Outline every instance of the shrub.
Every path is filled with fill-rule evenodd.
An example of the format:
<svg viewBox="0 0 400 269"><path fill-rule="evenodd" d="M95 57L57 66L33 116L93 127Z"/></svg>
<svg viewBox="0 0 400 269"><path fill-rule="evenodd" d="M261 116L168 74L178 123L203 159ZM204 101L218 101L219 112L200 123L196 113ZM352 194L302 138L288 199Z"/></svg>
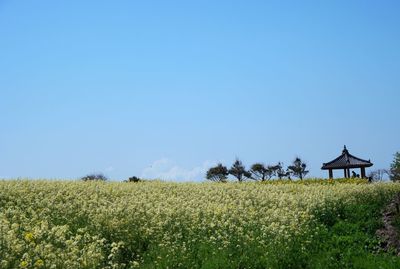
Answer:
<svg viewBox="0 0 400 269"><path fill-rule="evenodd" d="M390 174L390 179L393 181L400 181L400 152L396 152L395 156L394 154L394 159L391 165Z"/></svg>
<svg viewBox="0 0 400 269"><path fill-rule="evenodd" d="M81 178L81 180L86 181L105 181L109 179L103 174L101 173L96 174L94 173L95 174L90 174L85 176Z"/></svg>
<svg viewBox="0 0 400 269"><path fill-rule="evenodd" d="M135 176L131 177L126 181L128 182L132 182L136 183L140 181L141 181L141 179Z"/></svg>

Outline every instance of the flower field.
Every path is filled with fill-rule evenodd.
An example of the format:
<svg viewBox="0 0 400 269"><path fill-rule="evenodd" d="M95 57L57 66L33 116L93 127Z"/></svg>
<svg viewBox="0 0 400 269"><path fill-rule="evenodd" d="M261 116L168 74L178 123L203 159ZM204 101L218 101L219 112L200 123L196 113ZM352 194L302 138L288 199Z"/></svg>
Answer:
<svg viewBox="0 0 400 269"><path fill-rule="evenodd" d="M366 184L362 181L336 183L332 181L305 181L301 184L281 182L267 183L220 184L210 183L169 183L157 182L123 183L11 180L0 182L0 268L380 268L400 268L400 259L379 250L379 240L373 235L380 225L379 216L382 208L400 189L400 185L391 183Z"/></svg>

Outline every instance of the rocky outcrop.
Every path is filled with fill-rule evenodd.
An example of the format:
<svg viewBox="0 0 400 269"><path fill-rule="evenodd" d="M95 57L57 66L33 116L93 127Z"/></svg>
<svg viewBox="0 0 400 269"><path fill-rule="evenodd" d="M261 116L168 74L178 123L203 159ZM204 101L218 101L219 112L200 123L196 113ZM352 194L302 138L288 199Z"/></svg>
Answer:
<svg viewBox="0 0 400 269"><path fill-rule="evenodd" d="M397 256L400 256L400 242L399 231L395 224L396 220L400 219L400 193L398 193L384 210L382 215L383 227L377 231L377 235L382 241L382 246L385 251L394 251Z"/></svg>

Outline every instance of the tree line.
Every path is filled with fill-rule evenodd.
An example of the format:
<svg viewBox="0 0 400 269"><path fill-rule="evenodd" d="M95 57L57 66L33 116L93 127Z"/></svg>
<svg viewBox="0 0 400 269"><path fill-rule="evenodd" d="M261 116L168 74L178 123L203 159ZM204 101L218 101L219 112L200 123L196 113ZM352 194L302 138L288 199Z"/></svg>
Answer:
<svg viewBox="0 0 400 269"><path fill-rule="evenodd" d="M259 181L266 181L275 178L281 179L285 178L290 179L295 176L301 180L310 172L307 170L307 164L300 159L302 158L296 157L292 164L285 169L280 161L275 165L266 165L262 163L256 163L252 165L248 171L241 161L237 158L229 169L220 163L208 170L206 174L206 179L215 182L227 182L229 174L233 176L240 182L249 179ZM383 179L384 175L388 175L391 181L400 181L400 152L396 152L392 163L389 169L380 169L370 172L369 177L374 181L378 181ZM104 174L98 173L94 173L82 177L81 180L86 181L105 181L109 179ZM140 177L132 176L123 182L137 182L144 181Z"/></svg>
<svg viewBox="0 0 400 269"><path fill-rule="evenodd" d="M371 171L368 175L369 179L372 181L381 181L385 178L388 177L391 181L396 182L400 182L400 152L396 152L394 155L394 158L391 164L389 169L379 169Z"/></svg>
<svg viewBox="0 0 400 269"><path fill-rule="evenodd" d="M238 183L248 179L259 181L265 181L275 177L279 179L288 178L289 180L293 177L297 177L301 180L310 172L307 170L307 164L300 159L302 158L296 157L292 164L285 169L280 161L275 165L266 165L262 163L256 163L252 165L248 171L240 159L236 159L235 161L229 169L221 163L209 169L206 174L206 179L215 182L227 182L229 174L233 176L237 179Z"/></svg>

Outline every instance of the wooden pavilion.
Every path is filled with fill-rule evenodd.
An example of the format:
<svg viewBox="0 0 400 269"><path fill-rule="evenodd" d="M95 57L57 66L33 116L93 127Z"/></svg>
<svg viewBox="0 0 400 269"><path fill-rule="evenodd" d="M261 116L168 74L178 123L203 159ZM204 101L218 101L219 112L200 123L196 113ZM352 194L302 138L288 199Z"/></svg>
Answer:
<svg viewBox="0 0 400 269"><path fill-rule="evenodd" d="M369 167L373 166L373 164L369 159L368 161L354 156L350 154L346 147L345 145L341 155L332 161L327 163L323 163L322 170L329 170L329 178L332 179L333 177L333 170L344 170L344 178L350 178L350 169L358 169L358 167L361 171L361 178L366 178L366 168Z"/></svg>

